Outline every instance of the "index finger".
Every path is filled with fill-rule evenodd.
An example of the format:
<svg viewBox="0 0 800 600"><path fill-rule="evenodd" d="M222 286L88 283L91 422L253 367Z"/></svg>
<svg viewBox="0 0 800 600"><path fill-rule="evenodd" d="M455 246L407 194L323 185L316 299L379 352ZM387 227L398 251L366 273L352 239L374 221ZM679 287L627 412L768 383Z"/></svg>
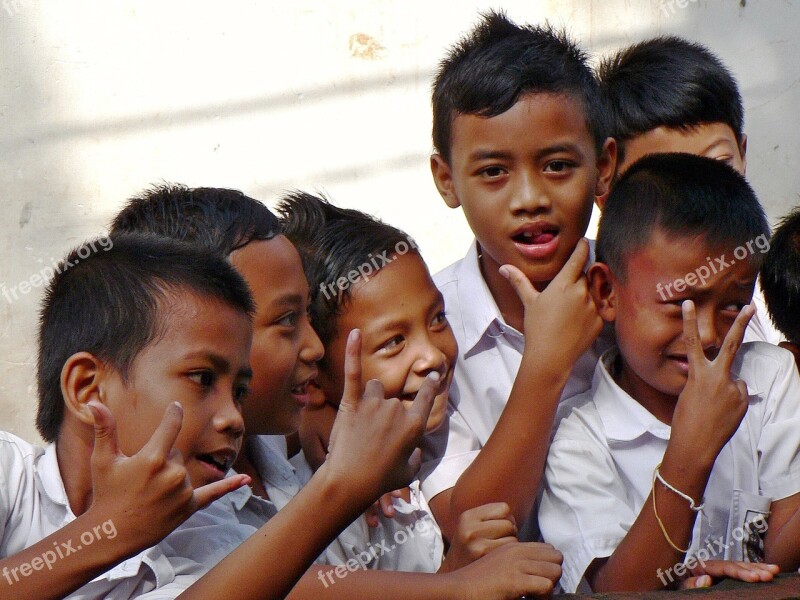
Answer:
<svg viewBox="0 0 800 600"><path fill-rule="evenodd" d="M755 311L754 305L750 304L741 309L734 322L724 339L719 353L716 360L721 360L724 368L730 369L737 353L743 341L747 326Z"/></svg>
<svg viewBox="0 0 800 600"><path fill-rule="evenodd" d="M695 306L692 300L686 300L681 304L683 325L683 336L687 354L687 358L690 366L701 364L705 361L705 357L700 336Z"/></svg>
<svg viewBox="0 0 800 600"><path fill-rule="evenodd" d="M361 333L359 329L354 329L349 333L346 345L344 367L344 378L343 395L339 406L339 410L352 410L356 408L359 402L361 391Z"/></svg>
<svg viewBox="0 0 800 600"><path fill-rule="evenodd" d="M584 268L589 257L589 246L588 242L585 238L581 238L578 242L570 257L554 279L566 279L570 282L575 282L584 274Z"/></svg>
<svg viewBox="0 0 800 600"><path fill-rule="evenodd" d="M158 427L140 452L152 452L161 456L167 457L172 449L182 427L183 411L181 404L177 402L172 402L167 408Z"/></svg>
<svg viewBox="0 0 800 600"><path fill-rule="evenodd" d="M441 375L435 371L428 374L425 378L422 385L418 391L409 412L420 423L420 434L423 432L433 406L434 399L437 394L439 388Z"/></svg>

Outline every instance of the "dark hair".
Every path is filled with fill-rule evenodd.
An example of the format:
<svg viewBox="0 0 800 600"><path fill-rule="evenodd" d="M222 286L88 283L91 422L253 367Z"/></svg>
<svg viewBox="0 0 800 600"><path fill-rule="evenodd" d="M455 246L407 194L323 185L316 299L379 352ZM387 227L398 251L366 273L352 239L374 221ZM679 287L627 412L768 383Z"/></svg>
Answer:
<svg viewBox="0 0 800 600"><path fill-rule="evenodd" d="M280 233L280 224L276 216L263 204L237 190L221 188L191 188L177 184L161 184L153 187L130 199L112 222L111 233L129 232L152 233L178 240L191 242L220 253L225 256L255 240L269 240Z"/></svg>
<svg viewBox="0 0 800 600"><path fill-rule="evenodd" d="M418 253L415 243L406 233L358 210L340 208L331 204L327 198L300 191L295 191L284 195L277 207L282 223L284 235L296 246L301 256L311 292L311 322L323 344L327 346L337 333L336 322L350 296L350 283L337 287L336 282L343 278L369 276L383 266L383 258L396 255L402 242L410 252Z"/></svg>
<svg viewBox="0 0 800 600"><path fill-rule="evenodd" d="M662 36L630 46L601 61L598 71L601 95L607 112L609 134L618 142L619 162L624 158L624 143L631 138L661 126L686 130L703 123L724 123L731 127L740 145L743 133L743 106L736 81L720 60L704 46L675 36Z"/></svg>
<svg viewBox="0 0 800 600"><path fill-rule="evenodd" d="M562 94L572 96L579 100L586 115L586 124L599 153L606 138L605 120L599 96L599 88L593 72L587 64L586 54L573 43L564 32L555 30L550 26L519 26L508 19L504 12L492 11L481 15L482 21L451 49L440 65L433 86L433 142L436 149L446 161L450 162L451 131L453 120L459 114L477 115L487 117L497 116L509 110L524 94L535 93Z"/></svg>
<svg viewBox="0 0 800 600"><path fill-rule="evenodd" d="M738 245L763 237L769 239L769 226L762 208L753 190L741 175L723 162L694 155L673 153L649 155L636 162L626 171L612 191L601 214L596 245L597 260L607 264L620 280L625 281L627 262L631 255L647 244L656 230L675 238L700 238L710 246L727 244ZM752 253L754 259L761 255Z"/></svg>
<svg viewBox="0 0 800 600"><path fill-rule="evenodd" d="M222 302L249 315L254 311L253 301L245 282L230 264L219 255L202 248L150 234L121 234L114 236L90 240L70 252L57 268L47 288L40 314L37 374L39 402L36 422L39 433L48 442L56 440L64 417L64 405L60 383L61 371L68 358L77 352L86 351L113 367L125 378L131 365L140 352L160 336L168 325L164 311L170 295L186 291Z"/></svg>
<svg viewBox="0 0 800 600"><path fill-rule="evenodd" d="M789 341L796 344L800 342L800 207L796 207L780 222L772 237L769 250L764 259L760 274L760 283L771 319L780 332L784 334Z"/></svg>

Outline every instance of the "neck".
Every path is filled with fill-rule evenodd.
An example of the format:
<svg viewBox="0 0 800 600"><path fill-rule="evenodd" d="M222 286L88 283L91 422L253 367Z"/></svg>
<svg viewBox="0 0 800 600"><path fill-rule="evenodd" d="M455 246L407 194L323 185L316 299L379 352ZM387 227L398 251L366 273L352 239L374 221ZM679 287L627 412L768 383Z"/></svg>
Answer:
<svg viewBox="0 0 800 600"><path fill-rule="evenodd" d="M625 364L622 358L618 355L613 368L613 378L620 387L661 422L671 426L673 415L677 401L677 397L659 392L646 384Z"/></svg>
<svg viewBox="0 0 800 600"><path fill-rule="evenodd" d="M250 456L250 445L248 442L249 438L246 437L242 449L233 465L233 469L240 474L245 474L250 476L252 480L251 487L254 494L266 500L270 499L267 492L260 474Z"/></svg>
<svg viewBox="0 0 800 600"><path fill-rule="evenodd" d="M87 428L85 424L81 423L76 424L69 415L65 415L65 420L59 433L56 445L56 453L60 472L71 510L75 516L80 516L91 506L93 498L92 487L91 459L94 443L94 433L92 428Z"/></svg>

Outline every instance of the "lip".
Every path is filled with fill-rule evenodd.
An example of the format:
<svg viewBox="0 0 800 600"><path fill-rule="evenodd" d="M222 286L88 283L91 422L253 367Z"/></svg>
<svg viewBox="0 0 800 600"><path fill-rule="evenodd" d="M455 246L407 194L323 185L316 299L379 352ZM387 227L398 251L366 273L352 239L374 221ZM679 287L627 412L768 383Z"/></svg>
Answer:
<svg viewBox="0 0 800 600"><path fill-rule="evenodd" d="M453 368L451 367L446 372L444 376L440 378L439 385L433 397L437 397L446 392L449 391L450 383L452 378ZM403 393L398 396L398 399L404 402L413 402L419 390L413 392Z"/></svg>
<svg viewBox="0 0 800 600"><path fill-rule="evenodd" d="M560 228L552 223L541 220L523 224L512 232L510 237L518 252L528 259L545 259L551 257L556 251L559 245L560 237ZM528 234L535 236L546 233L549 233L554 237L545 243L535 244L530 244L521 242L514 239L519 236Z"/></svg>
<svg viewBox="0 0 800 600"><path fill-rule="evenodd" d="M203 452L195 454L195 461L200 464L207 478L212 481L217 481L223 479L233 464L238 453L236 449L229 447L225 447L209 452ZM205 460L200 457L211 457L216 462L220 464L222 468Z"/></svg>
<svg viewBox="0 0 800 600"><path fill-rule="evenodd" d="M688 358L685 356L671 355L667 357L683 374L688 375L689 369Z"/></svg>
<svg viewBox="0 0 800 600"><path fill-rule="evenodd" d="M310 401L310 393L308 390L308 386L315 380L318 375L318 369L314 369L309 375L292 386L290 393L297 403L302 407L304 407L308 405Z"/></svg>

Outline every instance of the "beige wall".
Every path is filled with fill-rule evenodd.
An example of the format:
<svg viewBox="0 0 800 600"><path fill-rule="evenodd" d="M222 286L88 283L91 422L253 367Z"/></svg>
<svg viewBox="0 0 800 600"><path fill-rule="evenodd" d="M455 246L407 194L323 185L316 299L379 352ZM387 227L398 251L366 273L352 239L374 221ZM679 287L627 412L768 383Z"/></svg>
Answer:
<svg viewBox="0 0 800 600"><path fill-rule="evenodd" d="M431 75L447 46L475 22L477 11L493 5L467 2L348 0L332 3L290 2L116 2L0 0L0 191L4 216L0 224L0 280L7 290L33 276L87 236L99 234L127 196L158 180L238 188L271 203L285 188L324 189L340 203L372 212L415 235L434 271L463 255L471 236L460 213L445 208L431 182L426 159L430 151L429 87ZM515 20L537 22L546 18L567 26L591 52L602 52L660 33L676 33L704 42L716 50L739 78L746 106L750 177L773 219L797 202L799 146L797 108L800 97L800 8L788 2L661 0L512 0L502 3ZM44 288L37 287L10 302L0 294L0 427L33 440L36 307Z"/></svg>

